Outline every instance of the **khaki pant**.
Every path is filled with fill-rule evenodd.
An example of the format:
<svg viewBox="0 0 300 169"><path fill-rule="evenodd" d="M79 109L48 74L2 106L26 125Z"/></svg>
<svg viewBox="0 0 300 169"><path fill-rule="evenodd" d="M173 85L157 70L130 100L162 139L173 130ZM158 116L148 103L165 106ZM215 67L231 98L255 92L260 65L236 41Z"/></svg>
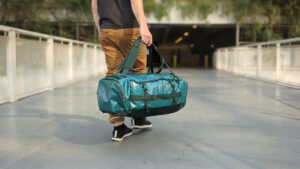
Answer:
<svg viewBox="0 0 300 169"><path fill-rule="evenodd" d="M107 71L107 76L117 73L119 67L121 63L131 48L133 44L134 41L139 37L140 37L140 32L139 28L130 28L126 29L103 29L100 31L99 40L103 50L105 54L106 61L108 72ZM145 45L141 44L137 59L132 70L132 72L139 73L145 73L146 71L147 58L146 55L146 47ZM122 115L121 117L110 115L109 119L110 123L122 122L125 119Z"/></svg>

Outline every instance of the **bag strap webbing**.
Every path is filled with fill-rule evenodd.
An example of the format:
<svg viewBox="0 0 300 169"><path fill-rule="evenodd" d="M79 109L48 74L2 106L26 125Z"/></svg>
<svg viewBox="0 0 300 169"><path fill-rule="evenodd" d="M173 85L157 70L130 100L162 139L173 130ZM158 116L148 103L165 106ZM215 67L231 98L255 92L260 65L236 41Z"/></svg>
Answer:
<svg viewBox="0 0 300 169"><path fill-rule="evenodd" d="M163 56L156 46L157 45L152 44L152 47L156 53L160 56L161 60L161 64L159 70L155 73L160 73L164 67L165 66L166 66L170 73L174 75L176 75L174 73L169 66L165 60L164 56ZM151 55L150 57L152 57Z"/></svg>
<svg viewBox="0 0 300 169"><path fill-rule="evenodd" d="M148 73L153 73L154 72L153 69L154 65L153 67L153 52L151 48L149 47L148 49L149 53L147 59L148 63L147 61L148 65Z"/></svg>
<svg viewBox="0 0 300 169"><path fill-rule="evenodd" d="M140 36L134 43L132 47L127 55L123 61L118 69L118 73L121 73L128 74L129 72L132 68L135 62L140 48L141 38Z"/></svg>
<svg viewBox="0 0 300 169"><path fill-rule="evenodd" d="M135 62L138 55L139 49L140 49L141 37L139 37L134 43L132 47L127 55L121 64L118 69L118 73L128 74L131 70ZM160 56L161 60L161 64L159 70L155 73L160 73L164 67L165 66L166 66L170 73L175 76L175 74L174 73L166 62L163 55L160 52L154 44L151 45L153 46L151 46L158 55ZM152 66L152 70L153 68L153 63L149 66ZM153 57L151 52L151 55L148 57Z"/></svg>

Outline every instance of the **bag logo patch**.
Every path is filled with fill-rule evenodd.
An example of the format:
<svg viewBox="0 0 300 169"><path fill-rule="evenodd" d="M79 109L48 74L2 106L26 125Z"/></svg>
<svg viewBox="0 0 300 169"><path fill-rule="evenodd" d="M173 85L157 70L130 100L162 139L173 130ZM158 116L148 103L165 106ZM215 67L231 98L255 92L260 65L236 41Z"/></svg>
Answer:
<svg viewBox="0 0 300 169"><path fill-rule="evenodd" d="M157 87L162 88L169 88L170 86L170 84L158 84Z"/></svg>

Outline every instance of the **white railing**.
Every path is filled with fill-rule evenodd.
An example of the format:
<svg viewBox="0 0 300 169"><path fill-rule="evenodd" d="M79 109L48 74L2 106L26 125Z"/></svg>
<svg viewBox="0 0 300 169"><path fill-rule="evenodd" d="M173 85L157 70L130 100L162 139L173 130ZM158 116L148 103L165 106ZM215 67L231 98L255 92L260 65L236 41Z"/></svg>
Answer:
<svg viewBox="0 0 300 169"><path fill-rule="evenodd" d="M277 82L289 85L300 87L300 38L293 38L295 39L290 39L278 41L260 43L236 47L221 48L217 50L216 55L214 59L214 65L216 69L225 71L244 76L257 78L269 81Z"/></svg>
<svg viewBox="0 0 300 169"><path fill-rule="evenodd" d="M104 54L101 50L100 46L94 44L43 34L33 32L0 25L0 103L13 102L21 98L47 90L51 90L58 87L105 73L106 67Z"/></svg>

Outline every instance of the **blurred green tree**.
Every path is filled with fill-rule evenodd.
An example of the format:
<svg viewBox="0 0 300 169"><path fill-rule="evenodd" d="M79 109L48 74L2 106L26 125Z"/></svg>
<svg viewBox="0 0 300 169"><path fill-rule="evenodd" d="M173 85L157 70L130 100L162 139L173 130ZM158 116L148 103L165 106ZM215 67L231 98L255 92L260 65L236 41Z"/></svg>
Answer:
<svg viewBox="0 0 300 169"><path fill-rule="evenodd" d="M44 12L48 12L52 16L54 17L56 21L62 20L79 21L89 21L92 19L90 9L90 2L86 0L43 0L45 1L46 11Z"/></svg>
<svg viewBox="0 0 300 169"><path fill-rule="evenodd" d="M148 14L153 14L159 19L169 15L170 9L174 6L181 11L183 17L192 17L197 16L197 17L205 20L209 14L221 10L222 15L233 16L237 23L244 25L247 27L245 34L248 39L252 41L263 41L279 39L286 37L291 38L300 36L300 0L159 0L161 1L153 0L144 0L145 6L145 12Z"/></svg>
<svg viewBox="0 0 300 169"><path fill-rule="evenodd" d="M290 38L300 36L300 0L221 0L223 5L222 7L224 14L232 15L238 23L250 25L246 31L246 35L250 40L255 41L259 40L262 41L272 40L279 39L283 37L288 37Z"/></svg>
<svg viewBox="0 0 300 169"><path fill-rule="evenodd" d="M85 0L0 0L0 24L4 25L12 21L14 22L14 26L21 28L28 29L35 31L53 34L55 28L52 27L51 22L56 22L59 27L63 27L65 23L70 23L87 22L91 21L92 17L90 13L90 5L89 1ZM61 30L59 35L66 36Z"/></svg>
<svg viewBox="0 0 300 169"><path fill-rule="evenodd" d="M0 3L0 9L1 7L0 14L0 24L5 24L12 20L15 22L18 27L26 27L28 22L41 22L41 18L40 17L44 11L43 10L43 0L1 0Z"/></svg>
<svg viewBox="0 0 300 169"><path fill-rule="evenodd" d="M90 9L90 2L86 0L46 0L45 5L46 5L46 9L45 14L46 12L48 16L52 16L57 24L59 28L58 34L61 36L70 38L72 37L71 32L76 32L76 39L79 39L79 24L85 22L90 22L92 21L92 17ZM70 29L64 29L64 25L69 25Z"/></svg>
<svg viewBox="0 0 300 169"><path fill-rule="evenodd" d="M163 17L168 17L170 13L170 9L175 6L181 13L183 17L195 17L195 15L200 18L202 19L206 19L206 17L214 11L218 5L219 0L159 0L161 1L155 0L144 0L145 12L147 14L153 14L156 18L160 19Z"/></svg>

